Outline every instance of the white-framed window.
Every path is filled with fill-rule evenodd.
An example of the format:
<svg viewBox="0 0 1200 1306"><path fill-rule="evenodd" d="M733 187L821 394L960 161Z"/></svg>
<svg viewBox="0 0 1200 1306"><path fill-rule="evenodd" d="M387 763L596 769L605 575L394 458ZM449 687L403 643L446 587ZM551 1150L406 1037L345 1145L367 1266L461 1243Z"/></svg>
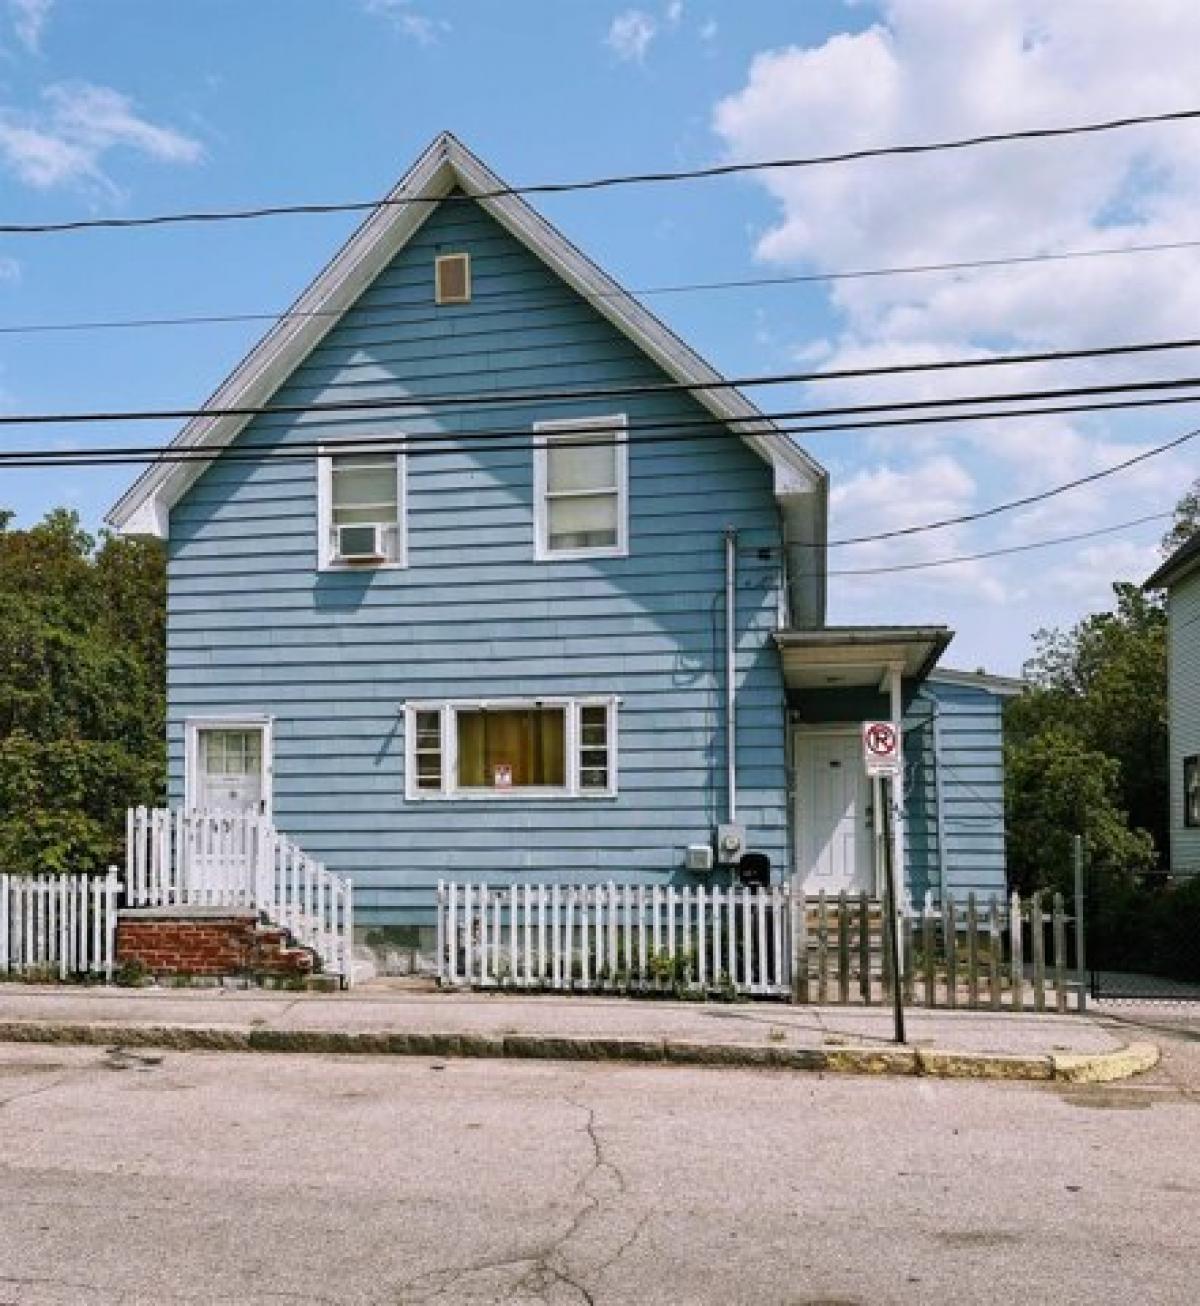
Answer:
<svg viewBox="0 0 1200 1306"><path fill-rule="evenodd" d="M376 452L370 448L340 452L333 445L320 448L317 461L318 515L318 567L323 570L405 566L407 562L406 499L406 461L403 452Z"/></svg>
<svg viewBox="0 0 1200 1306"><path fill-rule="evenodd" d="M625 556L628 552L628 460L627 419L623 414L536 423L534 429L535 559L546 560Z"/></svg>
<svg viewBox="0 0 1200 1306"><path fill-rule="evenodd" d="M617 793L617 698L591 697L410 702L405 709L406 767L406 797L411 800L438 799L603 798Z"/></svg>

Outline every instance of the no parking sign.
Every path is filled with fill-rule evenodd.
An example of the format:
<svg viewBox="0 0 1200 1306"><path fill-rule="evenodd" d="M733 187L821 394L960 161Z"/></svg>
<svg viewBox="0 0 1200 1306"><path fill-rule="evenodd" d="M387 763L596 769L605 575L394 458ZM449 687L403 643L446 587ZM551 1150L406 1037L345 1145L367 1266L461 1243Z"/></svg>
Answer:
<svg viewBox="0 0 1200 1306"><path fill-rule="evenodd" d="M900 730L895 723L888 721L873 721L862 724L863 755L866 771L869 776L896 776L901 767L901 749Z"/></svg>

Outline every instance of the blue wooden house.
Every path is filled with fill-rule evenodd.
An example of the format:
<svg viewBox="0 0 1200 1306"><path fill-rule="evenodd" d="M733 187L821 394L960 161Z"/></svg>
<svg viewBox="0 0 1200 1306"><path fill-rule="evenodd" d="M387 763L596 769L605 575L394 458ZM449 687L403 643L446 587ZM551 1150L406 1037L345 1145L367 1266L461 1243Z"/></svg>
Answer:
<svg viewBox="0 0 1200 1306"><path fill-rule="evenodd" d="M902 721L906 748L894 847L909 893L1004 889L1000 702L1012 684L937 669L952 632L940 625L843 627L826 625L826 471L450 135L442 135L174 441L174 458L152 464L110 512L117 530L165 539L169 553L168 681L171 802L193 809L256 809L332 869L353 877L357 922L369 928L428 928L438 881L686 883L729 874L745 854L810 891L880 889L859 723L879 717Z"/></svg>

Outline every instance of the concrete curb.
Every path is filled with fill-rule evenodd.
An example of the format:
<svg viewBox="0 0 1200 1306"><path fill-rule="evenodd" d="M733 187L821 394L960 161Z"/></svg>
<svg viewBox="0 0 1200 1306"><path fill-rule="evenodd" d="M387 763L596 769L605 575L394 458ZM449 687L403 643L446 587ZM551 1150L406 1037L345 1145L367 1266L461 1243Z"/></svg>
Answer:
<svg viewBox="0 0 1200 1306"><path fill-rule="evenodd" d="M846 1074L1082 1083L1112 1082L1144 1072L1157 1064L1160 1050L1152 1043L1136 1043L1105 1053L1020 1056L935 1049L880 1047L791 1048L769 1044L717 1043L624 1037L583 1037L522 1034L366 1032L100 1023L29 1022L0 1022L0 1042L145 1047L183 1051L206 1051L419 1056L653 1063L772 1068Z"/></svg>

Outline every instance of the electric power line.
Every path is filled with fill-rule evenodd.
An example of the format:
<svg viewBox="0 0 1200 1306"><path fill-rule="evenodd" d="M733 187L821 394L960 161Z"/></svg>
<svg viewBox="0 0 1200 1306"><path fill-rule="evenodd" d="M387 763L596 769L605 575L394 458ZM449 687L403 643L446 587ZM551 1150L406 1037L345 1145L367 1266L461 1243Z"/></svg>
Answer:
<svg viewBox="0 0 1200 1306"><path fill-rule="evenodd" d="M1171 510L1151 514L1099 528L995 549L904 564L894 564L871 568L831 569L826 574L833 576L872 576L916 571L996 558L1064 544L1078 542L1124 531L1152 522L1172 518Z"/></svg>
<svg viewBox="0 0 1200 1306"><path fill-rule="evenodd" d="M628 295L649 297L708 292L963 271L1134 254L1166 252L1200 248L1200 238L1175 241L906 265L672 284L602 292L574 292L587 302L599 302ZM343 317L347 309L289 310L280 311L106 319L0 325L0 335L66 333L171 327L240 324ZM520 300L520 312L536 312L569 307L559 293L512 290L473 293L471 304L513 299ZM429 314L427 305L390 302L356 306L364 314L421 312L425 316L403 319L408 325L444 320L444 315Z"/></svg>
<svg viewBox="0 0 1200 1306"><path fill-rule="evenodd" d="M321 454L337 453L404 452L407 457L456 455L489 452L528 452L541 446L529 431L513 432L521 439L499 442L494 436L474 445L468 442L484 432L449 433L421 436L328 437L274 447L215 450L198 447L141 446L76 450L29 450L0 452L0 468L19 469L53 466L156 464L206 462L218 457L227 462L308 461ZM1200 402L1200 393L1191 395L962 414L948 414L822 425L776 426L773 433L793 435L872 429L885 426L978 421L1068 413L1084 413ZM641 435L638 445L678 443L726 435L726 423L713 419L697 424L708 430L684 432L679 429L689 423L669 422L656 424L672 430ZM574 447L603 447L612 443L612 425L594 425L586 429L607 432L601 437L572 439Z"/></svg>
<svg viewBox="0 0 1200 1306"><path fill-rule="evenodd" d="M416 202L474 201L520 195L586 192L627 186L699 180L769 171L784 171L888 157L915 156L1009 142L1042 140L1104 133L1140 126L1200 119L1200 108L1150 114L1134 115L1061 127L1033 128L932 141L870 147L818 155L712 165L706 167L617 174L572 181L496 187L472 194L458 193L438 197L397 194L366 201L271 205L225 210L203 210L121 218L84 219L32 224L0 223L0 235L51 234L103 229L123 229L186 224L252 220L282 216L364 212Z"/></svg>
<svg viewBox="0 0 1200 1306"><path fill-rule="evenodd" d="M1200 435L1200 426L1129 458L1040 492L1005 501L974 512L868 535L842 538L827 541L825 546L830 548L900 538L957 525L968 524L1048 500L1071 490L1094 483L1182 446Z"/></svg>
<svg viewBox="0 0 1200 1306"><path fill-rule="evenodd" d="M1200 377L1043 391L1015 392L854 406L779 411L750 418L640 419L623 425L643 435L642 443L654 443L656 433L666 432L670 440L726 434L752 435L765 433L797 435L960 420L970 421L1065 412L1082 412L1200 401L1200 393L1156 399L1120 400L1014 409L1001 407L986 412L909 417L901 415L916 409L945 408L984 403L1001 404L1065 397L1095 397L1102 394L1199 388ZM326 434L292 442L272 452L272 456L310 456L333 438L345 452L366 452L382 446L416 452L429 445L436 452L445 452L448 441L480 441L479 445L455 444L456 451L530 449L540 445L539 434L528 426L414 433L405 432L343 437ZM125 445L73 451L26 449L0 451L0 466L48 456L89 460L94 458L145 461L209 459L213 452L201 446ZM570 429L576 448L610 443L614 424L610 415L581 417ZM886 413L876 420L816 423L813 417ZM73 414L72 423L117 420L110 415ZM271 408L258 411L255 415L270 415L293 410ZM9 420L18 424L29 419L0 416L0 426ZM262 457L262 453L234 453L225 457ZM351 401L350 412L364 411L358 401ZM368 410L388 405L364 400ZM305 414L313 410L299 405L297 412Z"/></svg>
<svg viewBox="0 0 1200 1306"><path fill-rule="evenodd" d="M292 404L217 406L197 408L107 410L50 413L0 414L0 426L96 424L100 423L181 420L200 418L294 416L334 413L370 413L382 410L393 416L422 417L422 409L445 408L473 415L509 406L653 397L683 393L688 394L799 383L813 374L795 373L750 376L729 380L636 384L578 389L500 390L470 395L457 394L306 401ZM887 402L870 405L813 408L775 415L786 418L842 415L956 406L971 403L997 403L1200 386L1200 376L1091 386ZM1116 347L1117 352L1139 352L1145 349L1197 347L1200 340L1150 345ZM773 420L769 414L757 413L750 417L706 418L704 422L757 423ZM846 369L842 377L887 374L891 369ZM955 360L943 364L907 365L901 370L924 370L958 365ZM1061 358L1063 353L1024 356L1027 360ZM1111 348L1088 352L1094 356L1113 352Z"/></svg>

